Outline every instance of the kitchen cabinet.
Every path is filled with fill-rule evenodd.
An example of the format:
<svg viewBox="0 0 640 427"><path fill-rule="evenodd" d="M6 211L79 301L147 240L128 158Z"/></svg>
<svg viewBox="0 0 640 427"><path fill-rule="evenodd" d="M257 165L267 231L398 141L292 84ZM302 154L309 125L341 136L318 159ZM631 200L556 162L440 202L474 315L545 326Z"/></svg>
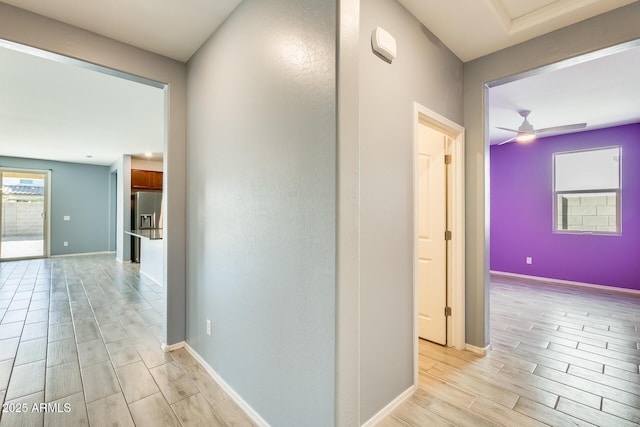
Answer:
<svg viewBox="0 0 640 427"><path fill-rule="evenodd" d="M163 173L161 172L151 172L151 189L156 190L162 190L163 188Z"/></svg>
<svg viewBox="0 0 640 427"><path fill-rule="evenodd" d="M131 188L138 190L163 190L163 173L161 172L144 170L135 169L131 169Z"/></svg>
<svg viewBox="0 0 640 427"><path fill-rule="evenodd" d="M151 177L149 171L131 169L131 187L137 189L150 189L151 185Z"/></svg>

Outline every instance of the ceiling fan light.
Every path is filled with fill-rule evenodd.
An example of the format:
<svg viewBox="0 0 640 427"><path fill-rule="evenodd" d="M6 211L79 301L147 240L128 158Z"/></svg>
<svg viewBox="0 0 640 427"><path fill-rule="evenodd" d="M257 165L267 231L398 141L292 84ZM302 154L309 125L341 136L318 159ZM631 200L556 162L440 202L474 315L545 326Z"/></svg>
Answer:
<svg viewBox="0 0 640 427"><path fill-rule="evenodd" d="M519 132L516 138L516 141L520 143L528 143L533 141L537 138L535 132Z"/></svg>

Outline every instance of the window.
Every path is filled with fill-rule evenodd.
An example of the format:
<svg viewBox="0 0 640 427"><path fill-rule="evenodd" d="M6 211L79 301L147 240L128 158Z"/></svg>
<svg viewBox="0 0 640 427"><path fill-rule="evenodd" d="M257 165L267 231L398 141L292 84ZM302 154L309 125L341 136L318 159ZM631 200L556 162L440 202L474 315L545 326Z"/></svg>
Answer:
<svg viewBox="0 0 640 427"><path fill-rule="evenodd" d="M604 234L620 234L621 226L620 201L620 181L621 147L608 147L599 149L559 153L554 153L554 231L561 232L593 233Z"/></svg>

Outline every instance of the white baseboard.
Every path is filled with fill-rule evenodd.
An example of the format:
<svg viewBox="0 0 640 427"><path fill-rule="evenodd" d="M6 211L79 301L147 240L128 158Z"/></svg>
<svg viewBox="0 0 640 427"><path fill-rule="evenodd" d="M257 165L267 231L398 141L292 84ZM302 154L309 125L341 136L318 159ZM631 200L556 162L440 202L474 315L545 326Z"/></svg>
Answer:
<svg viewBox="0 0 640 427"><path fill-rule="evenodd" d="M260 427L271 427L268 423L227 383L224 380L192 347L190 347L188 343L184 343L184 347L204 368L207 372L214 380L253 421Z"/></svg>
<svg viewBox="0 0 640 427"><path fill-rule="evenodd" d="M488 354L491 350L492 348L491 344L490 344L483 348L484 347L479 347L466 343L465 345L465 349L479 355L484 356Z"/></svg>
<svg viewBox="0 0 640 427"><path fill-rule="evenodd" d="M102 255L107 254L112 254L115 252L107 251L101 251L99 252L80 253L64 254L54 255L50 255L50 259L51 258L74 257L79 256Z"/></svg>
<svg viewBox="0 0 640 427"><path fill-rule="evenodd" d="M416 385L412 385L381 410L362 425L362 427L373 427L392 412L414 393L417 387Z"/></svg>
<svg viewBox="0 0 640 427"><path fill-rule="evenodd" d="M179 349L185 347L186 343L183 341L175 344L167 345L163 342L162 344L161 342L161 348L164 352L168 352Z"/></svg>
<svg viewBox="0 0 640 427"><path fill-rule="evenodd" d="M157 281L152 277L148 274L142 271L139 271L140 275L141 275L148 279L158 286L162 288L163 288L163 285Z"/></svg>
<svg viewBox="0 0 640 427"><path fill-rule="evenodd" d="M533 280L539 282L544 282L548 284L557 284L580 287L603 290L621 293L628 293L638 295L640 295L640 290L601 285L566 280L549 278L527 275L515 273L496 271L491 270L490 273L497 276L501 276Z"/></svg>

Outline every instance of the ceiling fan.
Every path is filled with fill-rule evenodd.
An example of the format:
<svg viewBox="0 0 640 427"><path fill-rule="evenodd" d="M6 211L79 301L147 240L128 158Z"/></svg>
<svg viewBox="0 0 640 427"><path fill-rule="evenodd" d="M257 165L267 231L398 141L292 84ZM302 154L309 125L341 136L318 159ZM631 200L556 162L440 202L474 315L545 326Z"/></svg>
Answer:
<svg viewBox="0 0 640 427"><path fill-rule="evenodd" d="M586 127L587 123L581 123L558 126L539 129L535 129L528 121L527 118L531 112L530 110L521 110L517 112L524 120L517 130L503 127L498 127L496 128L516 133L516 136L500 143L497 145L502 145L514 141L524 143L526 143L534 141L538 135L555 132L561 132L571 130L580 129Z"/></svg>

